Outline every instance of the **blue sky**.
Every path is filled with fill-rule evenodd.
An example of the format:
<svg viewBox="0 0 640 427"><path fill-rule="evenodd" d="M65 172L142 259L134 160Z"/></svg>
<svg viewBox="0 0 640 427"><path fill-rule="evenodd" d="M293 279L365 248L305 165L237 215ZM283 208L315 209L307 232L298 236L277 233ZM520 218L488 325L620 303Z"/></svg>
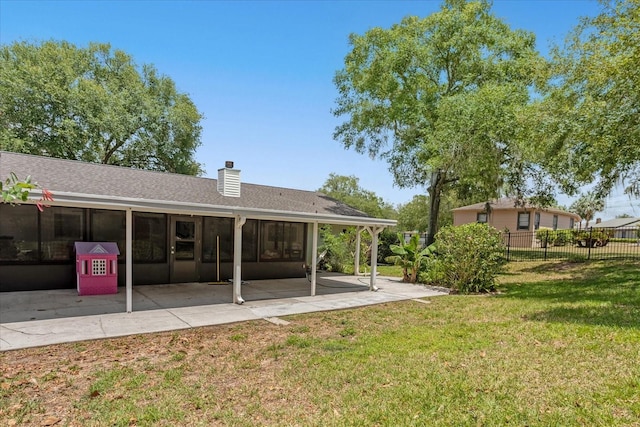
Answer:
<svg viewBox="0 0 640 427"><path fill-rule="evenodd" d="M340 120L330 113L337 95L332 79L349 50L348 34L361 34L374 26L387 28L408 15L425 16L439 9L440 1L82 1L56 1L0 0L0 44L16 41L66 40L83 47L92 42L105 42L132 55L138 64L151 63L162 73L171 77L181 92L188 93L204 116L201 148L197 150L197 160L205 165L207 176L215 177L225 160L233 160L245 182L312 190L318 189L332 173L358 176L362 187L372 191L394 205L410 201L414 194L425 193L425 188L397 189L385 163L345 149L331 137ZM596 15L600 6L593 0L494 0L493 11L513 27L535 32L539 50L545 55L552 41L560 43L582 15ZM640 203L618 193L609 198L609 209L601 216L608 218L624 212L640 217ZM559 202L569 205L572 199L559 197Z"/></svg>

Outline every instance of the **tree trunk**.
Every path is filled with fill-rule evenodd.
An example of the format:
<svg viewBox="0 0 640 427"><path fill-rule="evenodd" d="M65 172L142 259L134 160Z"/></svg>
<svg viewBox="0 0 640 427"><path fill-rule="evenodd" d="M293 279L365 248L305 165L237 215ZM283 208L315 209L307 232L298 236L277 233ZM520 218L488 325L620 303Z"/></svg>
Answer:
<svg viewBox="0 0 640 427"><path fill-rule="evenodd" d="M440 203L441 199L442 184L444 181L444 176L440 170L432 172L431 183L428 189L429 195L430 213L427 237L426 240L426 247L434 243L437 230Z"/></svg>

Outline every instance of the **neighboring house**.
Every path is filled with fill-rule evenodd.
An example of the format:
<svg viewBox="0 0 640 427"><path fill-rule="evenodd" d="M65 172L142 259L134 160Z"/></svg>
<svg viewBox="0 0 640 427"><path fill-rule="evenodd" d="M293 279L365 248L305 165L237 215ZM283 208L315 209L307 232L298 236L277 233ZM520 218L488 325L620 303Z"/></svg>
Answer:
<svg viewBox="0 0 640 427"><path fill-rule="evenodd" d="M311 293L315 294L315 270L319 223L366 228L374 237L373 251L377 250L377 236L384 227L396 225L395 220L373 218L322 193L241 183L240 174L230 161L218 173L218 179L213 179L13 153L0 151L0 177L7 177L12 171L20 177L32 176L32 180L53 193L55 201L41 213L34 205L41 193L33 190L29 203L16 206L0 203L0 291L73 288L76 282L74 245L76 241L117 242L119 249L119 285L127 287L129 309L131 285L200 282L233 279L234 302L243 303L240 293L241 279L304 277L307 266L313 267ZM375 288L375 275L371 275L371 289Z"/></svg>
<svg viewBox="0 0 640 427"><path fill-rule="evenodd" d="M614 238L636 238L638 230L640 227L640 218L616 218L611 220L603 221L596 220L596 224L592 228L606 228L612 230Z"/></svg>
<svg viewBox="0 0 640 427"><path fill-rule="evenodd" d="M453 209L453 226L476 222L486 223L501 231L509 231L514 238L511 242L511 246L529 247L535 244L534 231L542 227L553 229L573 229L579 223L580 218L577 214L554 208L540 208L527 203L523 206L516 206L515 200L510 198L504 198L488 202L484 202ZM528 232L519 235L518 232Z"/></svg>

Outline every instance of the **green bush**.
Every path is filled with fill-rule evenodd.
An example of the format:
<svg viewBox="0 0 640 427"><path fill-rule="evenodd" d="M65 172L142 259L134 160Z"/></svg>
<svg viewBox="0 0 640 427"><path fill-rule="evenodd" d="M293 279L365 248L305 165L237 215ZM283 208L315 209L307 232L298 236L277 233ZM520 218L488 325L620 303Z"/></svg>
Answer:
<svg viewBox="0 0 640 427"><path fill-rule="evenodd" d="M579 247L603 247L607 245L614 234L612 230L602 229L594 229L588 230L574 230L574 239Z"/></svg>
<svg viewBox="0 0 640 427"><path fill-rule="evenodd" d="M566 244L573 243L574 235L573 230L554 230L550 228L542 227L537 230L535 236L541 247L554 246L565 246Z"/></svg>
<svg viewBox="0 0 640 427"><path fill-rule="evenodd" d="M349 248L349 237L347 233L334 234L330 225L325 225L320 228L320 235L322 243L318 250L325 253L325 255L321 263L320 267L329 271L340 272L344 272L347 267L353 264L353 257Z"/></svg>
<svg viewBox="0 0 640 427"><path fill-rule="evenodd" d="M500 273L505 262L503 255L504 247L500 232L494 228L485 224L472 223L456 227L448 226L439 231L436 237L437 257L439 265L438 270L443 276L443 285L462 293L495 291L495 277Z"/></svg>

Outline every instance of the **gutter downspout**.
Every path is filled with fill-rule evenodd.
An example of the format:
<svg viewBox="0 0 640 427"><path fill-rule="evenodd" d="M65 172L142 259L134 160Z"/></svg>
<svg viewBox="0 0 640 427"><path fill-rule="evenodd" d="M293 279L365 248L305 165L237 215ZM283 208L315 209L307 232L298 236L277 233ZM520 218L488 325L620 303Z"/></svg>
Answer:
<svg viewBox="0 0 640 427"><path fill-rule="evenodd" d="M242 228L245 223L247 218L244 216L236 215L234 227L234 246L233 269L233 302L237 304L242 304L246 301L241 297L241 270L242 248Z"/></svg>

